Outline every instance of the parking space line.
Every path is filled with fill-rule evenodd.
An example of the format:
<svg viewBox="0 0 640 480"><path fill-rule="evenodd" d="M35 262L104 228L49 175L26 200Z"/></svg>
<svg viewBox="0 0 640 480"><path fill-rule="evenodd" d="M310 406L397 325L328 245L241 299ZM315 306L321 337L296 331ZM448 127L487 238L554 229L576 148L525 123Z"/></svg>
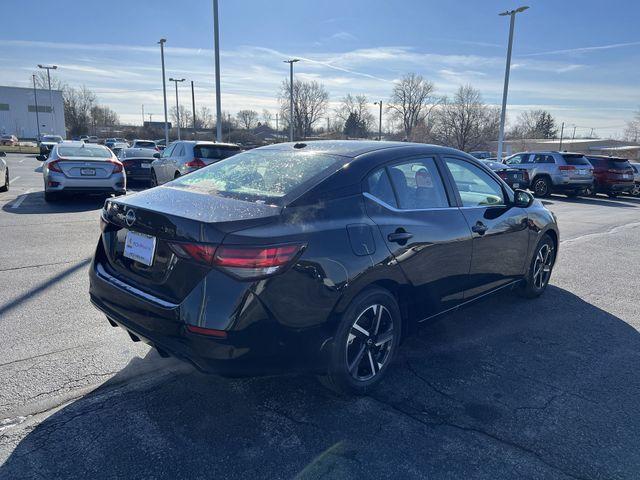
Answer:
<svg viewBox="0 0 640 480"><path fill-rule="evenodd" d="M14 178L9 180L9 184L11 184L16 181L20 178L22 177L18 176Z"/></svg>
<svg viewBox="0 0 640 480"><path fill-rule="evenodd" d="M21 159L18 163L20 164L24 162L23 161L26 159L25 158Z"/></svg>
<svg viewBox="0 0 640 480"><path fill-rule="evenodd" d="M27 196L33 189L28 189L25 193L18 197L14 203L11 207L13 209L17 209Z"/></svg>

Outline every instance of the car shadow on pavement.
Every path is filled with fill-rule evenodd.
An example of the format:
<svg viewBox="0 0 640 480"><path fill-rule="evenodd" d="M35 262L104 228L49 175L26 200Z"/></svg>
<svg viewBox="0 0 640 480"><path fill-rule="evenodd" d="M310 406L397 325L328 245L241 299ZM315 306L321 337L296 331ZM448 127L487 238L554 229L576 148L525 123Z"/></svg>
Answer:
<svg viewBox="0 0 640 480"><path fill-rule="evenodd" d="M298 376L228 379L193 372L173 375L152 383L138 382L135 387L118 384L128 367L90 394L59 409L25 434L0 469L0 478L365 478L634 478L640 468L638 397L640 390L640 334L626 322L557 287L550 287L542 299L527 301L505 293L424 326L419 335L405 341L386 381L367 398L339 398L320 386L312 377ZM11 442L11 428L3 433L5 446Z"/></svg>
<svg viewBox="0 0 640 480"><path fill-rule="evenodd" d="M43 191L24 193L14 200L4 205L1 209L7 213L16 214L35 214L76 213L101 209L107 196L103 195L70 195L61 197L54 202L45 202Z"/></svg>
<svg viewBox="0 0 640 480"><path fill-rule="evenodd" d="M543 205L552 205L557 202L582 204L587 205L629 208L640 207L640 199L623 195L613 199L604 196L590 197L580 197L572 198L553 196L548 199L542 200Z"/></svg>

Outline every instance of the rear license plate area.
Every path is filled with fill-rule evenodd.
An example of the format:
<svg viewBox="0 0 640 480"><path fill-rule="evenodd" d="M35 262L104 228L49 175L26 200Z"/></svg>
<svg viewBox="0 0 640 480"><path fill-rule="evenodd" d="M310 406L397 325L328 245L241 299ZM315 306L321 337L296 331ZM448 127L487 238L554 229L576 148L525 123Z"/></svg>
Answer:
<svg viewBox="0 0 640 480"><path fill-rule="evenodd" d="M96 173L95 169L91 168L84 168L80 169L81 176L95 176L96 174Z"/></svg>
<svg viewBox="0 0 640 480"><path fill-rule="evenodd" d="M156 237L129 230L126 235L123 256L145 265L150 267L153 263L153 262L156 245Z"/></svg>

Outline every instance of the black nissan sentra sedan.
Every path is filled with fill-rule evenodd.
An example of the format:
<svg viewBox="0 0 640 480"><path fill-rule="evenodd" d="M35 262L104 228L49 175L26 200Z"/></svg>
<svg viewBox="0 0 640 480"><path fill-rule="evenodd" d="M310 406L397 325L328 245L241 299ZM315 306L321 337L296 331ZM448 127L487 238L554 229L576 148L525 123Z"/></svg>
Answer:
<svg viewBox="0 0 640 480"><path fill-rule="evenodd" d="M152 189L107 201L101 215L102 234L90 269L90 292L92 304L105 313L111 325L124 327L134 341L145 340L161 353L190 361L203 371L235 376L297 371L317 373L335 390L363 394L381 380L397 352L401 339L415 330L418 324L500 289L515 288L526 297L538 297L547 287L560 242L554 215L524 190L512 191L495 173L468 154L449 148L401 142L323 141L279 144L244 152Z"/></svg>

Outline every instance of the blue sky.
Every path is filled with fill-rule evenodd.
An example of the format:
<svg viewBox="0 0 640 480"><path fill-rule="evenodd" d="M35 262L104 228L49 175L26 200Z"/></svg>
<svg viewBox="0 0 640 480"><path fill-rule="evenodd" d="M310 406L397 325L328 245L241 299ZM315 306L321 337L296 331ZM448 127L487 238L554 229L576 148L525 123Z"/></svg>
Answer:
<svg viewBox="0 0 640 480"><path fill-rule="evenodd" d="M600 136L618 136L640 105L640 32L636 26L640 13L640 2L613 0L532 0L525 2L486 0L363 1L220 0L222 109L233 113L242 108L277 110L278 87L289 71L282 60L293 55L304 60L295 66L298 77L324 82L334 104L347 93L365 93L372 101L389 97L395 80L408 72L416 72L434 82L440 94L451 94L459 85L468 83L480 89L487 103L500 103L509 20L496 14L524 3L532 8L517 17L509 101L509 120L514 121L520 111L530 108L546 108L580 134L588 134L593 127ZM160 121L162 98L158 38L166 37L167 76L180 76L196 82L196 102L214 108L212 13L211 0L84 2L64 0L54 2L3 0L3 12L12 11L11 22L4 21L0 33L0 84L26 86L36 63L59 64L58 77L72 86L86 85L97 93L99 100L115 109L124 122L141 123L141 104ZM190 96L186 83L180 94L186 102ZM169 91L170 106L174 101L173 91Z"/></svg>

